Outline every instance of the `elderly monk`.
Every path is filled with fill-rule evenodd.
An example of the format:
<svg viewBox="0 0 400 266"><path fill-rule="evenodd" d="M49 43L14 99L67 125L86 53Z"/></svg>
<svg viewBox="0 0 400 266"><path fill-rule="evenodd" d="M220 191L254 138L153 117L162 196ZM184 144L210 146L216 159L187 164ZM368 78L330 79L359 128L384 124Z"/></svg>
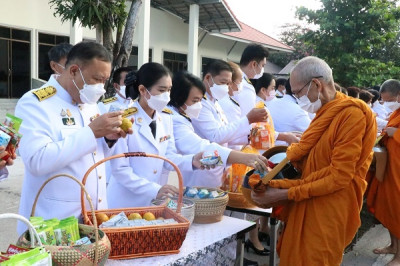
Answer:
<svg viewBox="0 0 400 266"><path fill-rule="evenodd" d="M281 266L304 265L340 265L345 247L351 242L360 224L360 213L363 201L363 197L367 184L364 178L372 160L372 150L377 133L377 128L374 115L371 110L364 102L347 96L335 90L331 68L321 59L314 57L306 57L299 61L290 74L290 82L294 96L298 99L299 105L306 111L316 113L315 117L308 128L304 133L299 143L291 145L287 151L287 157L296 168L302 172L301 178L296 180L283 179L270 181L269 186L264 193L252 193L253 199L259 203L268 206L284 205L278 217L286 223L278 248Z"/></svg>
<svg viewBox="0 0 400 266"><path fill-rule="evenodd" d="M367 203L370 211L372 211L377 219L389 230L391 241L390 247L379 248L372 250L376 254L395 254L393 260L387 264L391 266L400 265L400 204L398 198L400 194L400 130L398 130L400 127L400 81L396 80L387 80L382 85L380 90L382 99L387 107L393 112L390 117L388 122L387 127L384 131L380 144L386 147L388 154L388 160L383 181L379 182L375 177L372 181L371 187L368 193L368 198Z"/></svg>

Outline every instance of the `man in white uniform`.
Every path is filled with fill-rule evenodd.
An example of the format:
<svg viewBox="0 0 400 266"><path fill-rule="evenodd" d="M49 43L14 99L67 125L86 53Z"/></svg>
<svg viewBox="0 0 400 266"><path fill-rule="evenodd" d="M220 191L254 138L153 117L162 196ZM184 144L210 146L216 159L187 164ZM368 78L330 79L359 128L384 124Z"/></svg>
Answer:
<svg viewBox="0 0 400 266"><path fill-rule="evenodd" d="M276 81L276 97L278 98L282 98L286 93L286 89L285 85L287 80L284 78L278 78Z"/></svg>
<svg viewBox="0 0 400 266"><path fill-rule="evenodd" d="M113 75L113 87L116 92L114 96L103 100L98 104L100 110L102 114L109 111L111 106L117 107L121 109L126 109L132 106L133 100L126 96L126 91L125 78L128 72L133 70L129 67L123 67L116 69Z"/></svg>
<svg viewBox="0 0 400 266"><path fill-rule="evenodd" d="M111 68L111 56L102 45L92 42L81 42L74 46L70 52L66 64L66 69L58 76L53 75L47 83L41 88L27 92L17 103L15 114L24 120L19 131L23 134L19 149L25 168L25 172L20 203L20 214L28 218L30 214L34 198L42 184L50 177L59 174L69 174L81 180L88 168L111 152L111 148L118 138L127 135L119 128L122 120L122 111L100 115L96 102L104 92L104 83L108 79ZM71 180L64 177L51 181L44 189L38 200L35 215L45 219L54 218L62 219L73 215L77 217L81 215L80 186ZM91 172L86 183L86 188L91 196L96 209L102 209L107 208L106 185L104 166L100 165L96 170ZM19 233L23 232L25 226L19 223L18 228Z"/></svg>
<svg viewBox="0 0 400 266"><path fill-rule="evenodd" d="M264 72L264 68L269 54L268 50L262 46L257 44L249 44L245 49L242 54L240 62L240 67L243 73L243 91L238 95L237 99L241 109L242 117L248 114L250 110L254 108L256 104L256 94L255 89L253 85L249 79L257 79L261 77Z"/></svg>

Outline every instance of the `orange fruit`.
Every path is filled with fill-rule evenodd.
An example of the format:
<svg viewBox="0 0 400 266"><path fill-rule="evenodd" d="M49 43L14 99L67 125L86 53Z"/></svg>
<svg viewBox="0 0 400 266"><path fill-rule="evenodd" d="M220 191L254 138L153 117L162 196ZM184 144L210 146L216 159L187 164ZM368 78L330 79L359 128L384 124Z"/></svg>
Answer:
<svg viewBox="0 0 400 266"><path fill-rule="evenodd" d="M142 216L138 213L131 213L128 217L129 221L130 220L142 219Z"/></svg>
<svg viewBox="0 0 400 266"><path fill-rule="evenodd" d="M151 221L156 219L153 213L149 212L148 212L143 215L143 219L148 220L146 221Z"/></svg>
<svg viewBox="0 0 400 266"><path fill-rule="evenodd" d="M122 121L122 125L121 123L120 128L126 132L128 132L129 129L132 128L132 124L131 120L130 120L127 118L123 118Z"/></svg>
<svg viewBox="0 0 400 266"><path fill-rule="evenodd" d="M109 219L109 217L104 213L97 213L96 216L97 221L98 225L100 225L104 222L108 221Z"/></svg>

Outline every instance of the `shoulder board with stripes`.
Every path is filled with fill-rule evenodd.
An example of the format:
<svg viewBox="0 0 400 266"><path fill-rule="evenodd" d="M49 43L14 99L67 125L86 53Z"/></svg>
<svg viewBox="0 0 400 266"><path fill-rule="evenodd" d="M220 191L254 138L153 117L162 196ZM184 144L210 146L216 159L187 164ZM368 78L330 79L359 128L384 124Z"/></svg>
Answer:
<svg viewBox="0 0 400 266"><path fill-rule="evenodd" d="M172 114L174 113L170 110L171 109L166 108L165 107L162 111L163 113Z"/></svg>
<svg viewBox="0 0 400 266"><path fill-rule="evenodd" d="M113 102L117 100L117 97L112 97L102 100L103 104L108 104Z"/></svg>
<svg viewBox="0 0 400 266"><path fill-rule="evenodd" d="M44 88L42 88L31 92L38 98L39 101L42 101L51 97L55 95L57 91L53 86L49 86Z"/></svg>
<svg viewBox="0 0 400 266"><path fill-rule="evenodd" d="M138 112L138 109L135 107L131 107L126 109L125 109L123 114L122 116L123 118L128 117Z"/></svg>

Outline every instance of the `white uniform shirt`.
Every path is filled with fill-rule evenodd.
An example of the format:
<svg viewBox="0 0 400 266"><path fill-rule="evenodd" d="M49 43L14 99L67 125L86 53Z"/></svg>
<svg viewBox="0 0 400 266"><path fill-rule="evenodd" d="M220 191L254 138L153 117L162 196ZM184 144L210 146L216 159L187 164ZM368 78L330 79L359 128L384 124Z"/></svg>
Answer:
<svg viewBox="0 0 400 266"><path fill-rule="evenodd" d="M386 108L381 104L379 103L381 102L377 101L373 104L372 110L376 113L379 118L383 119L387 119L388 117L388 113Z"/></svg>
<svg viewBox="0 0 400 266"><path fill-rule="evenodd" d="M104 100L98 103L98 106L101 114L103 114L109 112L111 106L114 106L119 108L123 110L132 107L134 101L130 99L126 99L121 97L117 92L115 96ZM108 184L111 177L111 165L110 167L111 162L107 161L106 163L105 161L106 176L107 184Z"/></svg>
<svg viewBox="0 0 400 266"><path fill-rule="evenodd" d="M171 165L163 160L155 158L136 157L111 159L112 175L107 190L109 204L110 208L119 208L149 206L152 200L156 197L159 190L163 185L167 184L167 175L162 175L163 169L174 170ZM176 150L173 129L172 115L164 112L161 113L155 112L154 119L157 125L155 139L153 136L149 125L153 119L149 117L138 102L134 102L133 107L137 107L138 111L134 116L135 120L132 127L134 133L122 141L117 143L115 149L116 154L128 152L143 152L152 154L156 154L169 159L175 163L181 171L192 171L192 161L193 155L179 155Z"/></svg>
<svg viewBox="0 0 400 266"><path fill-rule="evenodd" d="M276 94L278 98L282 98L285 94L281 92L278 90L276 90Z"/></svg>
<svg viewBox="0 0 400 266"><path fill-rule="evenodd" d="M247 144L247 137L250 133L251 127L246 116L245 116L234 122L229 123L218 101L209 99L211 98L206 92L206 96L202 100L202 108L198 118L196 119L192 119L192 124L196 132L200 137L216 143L226 145L227 143L234 144Z"/></svg>
<svg viewBox="0 0 400 266"><path fill-rule="evenodd" d="M255 107L256 103L256 92L254 87L246 75L246 74L243 73L243 77L242 81L243 85L243 89L238 95L237 100L240 106L241 110L241 117L245 116Z"/></svg>
<svg viewBox="0 0 400 266"><path fill-rule="evenodd" d="M274 124L275 130L281 132L286 132L297 131L304 132L308 127L311 122L307 112L300 108L295 99L291 96L286 94L282 98L271 101L268 105L268 109L272 117Z"/></svg>
<svg viewBox="0 0 400 266"><path fill-rule="evenodd" d="M25 167L25 171L20 203L20 214L29 219L34 199L40 187L48 178L57 174L69 174L81 180L88 168L98 161L104 158L104 152L110 152L108 147L103 138L96 139L89 125L91 121L100 114L96 104L91 105L85 104L78 105L73 102L69 93L52 77L42 88L52 86L57 90L55 95L41 101L32 93L38 90L28 91L17 103L15 115L23 120L20 131L23 135L19 147L19 151ZM35 216L41 216L45 219L55 218L62 219L73 215L77 217L81 215L81 204L80 200L81 190L80 186L72 180L65 177L60 177L49 182L40 195L36 208ZM86 187L92 199L95 209L107 209L105 170L103 164L92 171L87 180ZM26 225L18 223L18 232L22 233ZM86 204L88 210L90 205Z"/></svg>
<svg viewBox="0 0 400 266"><path fill-rule="evenodd" d="M122 109L126 109L132 106L134 101L130 99L125 99L121 97L117 92L115 95L115 96L104 100L98 103L98 104L101 114L108 113L111 106L115 106L120 108Z"/></svg>
<svg viewBox="0 0 400 266"><path fill-rule="evenodd" d="M237 101L237 97L235 96L230 96L228 95L222 99L218 102L227 118L229 123L232 123L241 119L241 111L239 103ZM228 147L234 150L241 150L241 149L243 145L248 143L248 138L246 135L245 137L241 137L236 140L233 141L228 143ZM238 143L241 145L236 145L232 143Z"/></svg>
<svg viewBox="0 0 400 266"><path fill-rule="evenodd" d="M222 179L223 171L230 153L231 149L221 146L216 143L210 143L210 141L203 139L196 134L192 125L190 118L178 112L176 108L171 107L173 114L172 118L174 131L175 143L178 152L184 155L187 154L194 154L200 152L218 150L220 156L223 163L223 166L217 166L213 169L207 170L182 171L185 186L195 186L216 187L220 187L222 184Z"/></svg>

